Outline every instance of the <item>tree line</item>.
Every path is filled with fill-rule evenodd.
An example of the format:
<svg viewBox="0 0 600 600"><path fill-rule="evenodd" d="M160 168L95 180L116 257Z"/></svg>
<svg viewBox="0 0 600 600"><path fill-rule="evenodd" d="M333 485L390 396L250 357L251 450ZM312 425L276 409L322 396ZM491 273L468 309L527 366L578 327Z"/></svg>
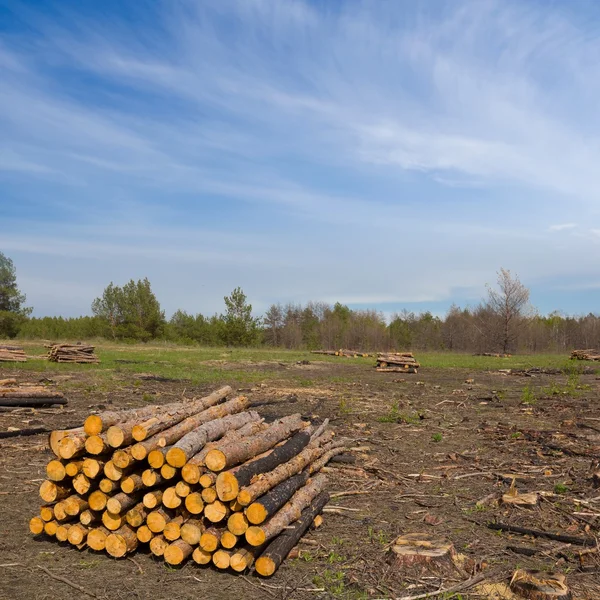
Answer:
<svg viewBox="0 0 600 600"><path fill-rule="evenodd" d="M529 290L509 270L501 269L495 286L487 289L487 297L474 307L462 308L453 305L443 318L429 312L414 313L404 310L386 319L379 310L354 310L340 303L273 304L260 319L253 315L252 307L243 291L237 288L224 298L224 313L208 316L177 310L168 320L147 279L129 282L121 287L110 283L91 306L92 315L75 318L51 317L31 317L31 309L25 306L27 297L18 290L14 263L0 252L0 336L5 338L54 340L103 338L122 341L141 341L162 340L179 343L213 346L267 346L293 349L348 348L367 351L386 350L444 350L466 352L562 352L575 348L600 347L600 316L591 313L585 316L571 317L556 312L543 317L529 305Z"/></svg>

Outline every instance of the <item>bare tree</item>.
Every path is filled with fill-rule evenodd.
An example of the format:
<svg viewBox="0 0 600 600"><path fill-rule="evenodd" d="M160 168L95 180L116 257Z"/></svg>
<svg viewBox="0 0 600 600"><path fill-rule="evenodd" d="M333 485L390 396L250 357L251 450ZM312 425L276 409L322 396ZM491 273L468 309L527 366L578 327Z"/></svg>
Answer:
<svg viewBox="0 0 600 600"><path fill-rule="evenodd" d="M522 284L517 276L512 276L509 270L501 268L498 274L497 282L498 290L493 289L488 285L488 299L483 305L495 318L498 324L497 333L497 339L504 353L508 352L516 341L519 322L524 315L529 299L530 294L528 288Z"/></svg>

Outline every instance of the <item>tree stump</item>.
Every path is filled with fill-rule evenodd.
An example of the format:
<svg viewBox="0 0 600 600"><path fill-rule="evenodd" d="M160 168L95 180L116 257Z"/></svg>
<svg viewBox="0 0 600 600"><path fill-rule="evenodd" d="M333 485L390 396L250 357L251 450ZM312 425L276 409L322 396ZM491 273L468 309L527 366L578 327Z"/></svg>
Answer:
<svg viewBox="0 0 600 600"><path fill-rule="evenodd" d="M456 572L456 566L455 562L457 554L453 545L449 540L427 533L408 533L400 536L395 540L391 550L391 563L405 575L407 569L416 573L429 572L433 575L440 576L445 576Z"/></svg>
<svg viewBox="0 0 600 600"><path fill-rule="evenodd" d="M531 570L524 570L518 569L514 574L510 583L510 587L511 591L521 598L529 600L572 600L572 595L569 589L565 583L566 579L564 575L560 573Z"/></svg>

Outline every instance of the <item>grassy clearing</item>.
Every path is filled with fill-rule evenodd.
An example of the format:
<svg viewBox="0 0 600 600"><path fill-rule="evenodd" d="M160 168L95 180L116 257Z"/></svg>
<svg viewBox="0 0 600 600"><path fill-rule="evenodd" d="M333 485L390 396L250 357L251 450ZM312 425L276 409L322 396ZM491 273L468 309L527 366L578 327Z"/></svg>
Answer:
<svg viewBox="0 0 600 600"><path fill-rule="evenodd" d="M82 365L58 364L32 359L26 363L4 363L3 368L16 373L31 371L49 373L71 372L76 370L93 371L100 377L120 372L133 374L147 372L178 379L188 379L195 384L233 381L250 383L278 377L280 366L303 360L314 362L328 362L369 367L374 365L374 358L348 358L314 355L304 351L264 348L245 348L241 349L192 347L163 344L148 345L142 344L113 344L105 342L97 342L97 352L102 362L98 365ZM554 354L521 355L503 359L442 352L417 352L416 356L423 368L464 369L475 371L496 370L506 368L526 368L535 367L562 368L566 367L575 368L594 363L572 362L566 356ZM46 352L42 342L26 342L24 345L29 356L43 356ZM309 386L313 384L312 376L298 378L298 386ZM347 377L337 376L341 380Z"/></svg>

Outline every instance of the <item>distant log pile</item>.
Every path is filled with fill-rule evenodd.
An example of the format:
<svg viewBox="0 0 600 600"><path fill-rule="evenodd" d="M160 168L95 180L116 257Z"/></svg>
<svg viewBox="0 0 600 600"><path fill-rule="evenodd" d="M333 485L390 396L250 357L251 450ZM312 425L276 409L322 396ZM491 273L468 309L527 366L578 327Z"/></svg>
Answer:
<svg viewBox="0 0 600 600"><path fill-rule="evenodd" d="M474 353L473 356L491 357L498 358L509 358L513 355L509 354L495 353Z"/></svg>
<svg viewBox="0 0 600 600"><path fill-rule="evenodd" d="M67 401L61 392L53 391L42 385L26 383L22 384L18 384L16 379L2 379L0 382L0 406L5 407L38 407L56 404L67 404Z"/></svg>
<svg viewBox="0 0 600 600"><path fill-rule="evenodd" d="M337 350L315 350L311 351L311 353L331 356L335 356L351 358L364 357L371 357L375 355L373 354L345 349L341 349Z"/></svg>
<svg viewBox="0 0 600 600"><path fill-rule="evenodd" d="M27 359L23 348L15 346L0 345L0 362L26 362Z"/></svg>
<svg viewBox="0 0 600 600"><path fill-rule="evenodd" d="M65 363L90 363L95 364L100 362L96 354L94 354L95 347L90 345L83 346L79 344L75 345L67 344L55 344L50 346L49 347L48 360L52 362Z"/></svg>
<svg viewBox="0 0 600 600"><path fill-rule="evenodd" d="M586 349L584 350L573 350L571 354L571 360L579 360L596 361L600 361L600 350L590 349Z"/></svg>
<svg viewBox="0 0 600 600"><path fill-rule="evenodd" d="M40 495L46 504L30 522L31 533L43 533L81 548L88 547L119 558L132 553L143 544L170 565L178 565L187 560L240 572L253 565L260 575L268 576L274 573L329 500L325 475L319 472L331 458L344 452L345 440L336 440L326 421L318 427L305 423L298 413L267 424L250 407L249 399L241 396L226 400L232 390L228 385L200 399L115 412L109 411L89 416L80 428L51 432L49 443L57 458L47 463L47 478L40 487Z"/></svg>
<svg viewBox="0 0 600 600"><path fill-rule="evenodd" d="M376 370L379 372L390 372L413 373L417 373L420 365L414 357L412 352L400 352L398 353L379 353L377 359Z"/></svg>

